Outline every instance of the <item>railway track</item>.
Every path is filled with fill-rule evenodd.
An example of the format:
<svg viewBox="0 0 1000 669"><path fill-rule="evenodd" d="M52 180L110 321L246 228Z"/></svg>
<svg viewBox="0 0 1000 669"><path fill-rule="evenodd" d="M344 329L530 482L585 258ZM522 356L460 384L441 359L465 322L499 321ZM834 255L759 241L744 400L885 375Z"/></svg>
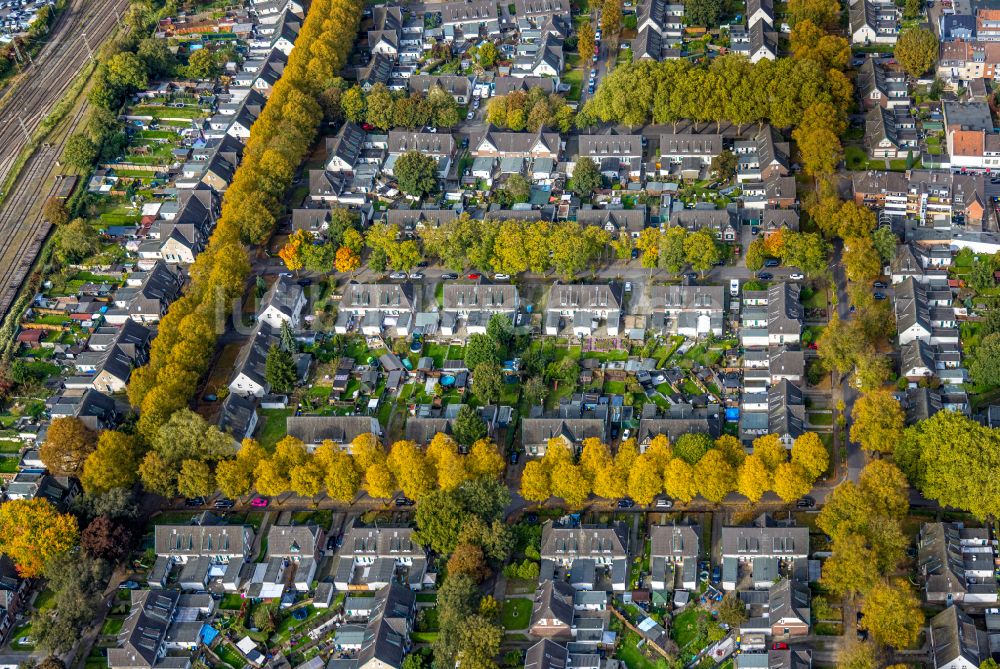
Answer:
<svg viewBox="0 0 1000 669"><path fill-rule="evenodd" d="M73 79L89 58L91 48L96 49L112 33L118 17L127 5L127 0L74 0L62 16L49 40L22 75L22 79L6 98L0 111L0 183L6 178L17 157L54 104L64 96Z"/></svg>
<svg viewBox="0 0 1000 669"><path fill-rule="evenodd" d="M67 92L74 78L90 57L92 48L96 50L113 31L118 17L127 5L128 0L73 0L48 41L16 86L5 98L0 107L0 182L6 179L18 156L30 142L30 138L53 107ZM6 315L31 269L51 228L41 215L41 204L56 192L57 184L52 178L58 169L56 164L68 139L83 121L86 104L78 106L68 124L68 131L60 133L60 139L35 150L22 169L0 209L0 314Z"/></svg>

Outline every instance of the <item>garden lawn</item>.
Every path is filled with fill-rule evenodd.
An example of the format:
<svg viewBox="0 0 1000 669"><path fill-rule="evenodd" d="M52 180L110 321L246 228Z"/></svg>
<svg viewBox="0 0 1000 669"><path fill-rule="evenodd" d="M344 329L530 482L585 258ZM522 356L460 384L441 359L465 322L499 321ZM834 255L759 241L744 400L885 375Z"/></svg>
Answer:
<svg viewBox="0 0 1000 669"><path fill-rule="evenodd" d="M217 646L213 649L216 655L224 662L235 669L241 669L246 663L241 654L225 642Z"/></svg>
<svg viewBox="0 0 1000 669"><path fill-rule="evenodd" d="M125 619L118 617L108 617L105 621L100 633L103 635L110 636L117 636L121 630Z"/></svg>
<svg viewBox="0 0 1000 669"><path fill-rule="evenodd" d="M292 409L261 409L260 413L264 419L264 425L261 430L259 439L260 443L265 449L269 451L273 450L277 442L285 436L287 432L286 427L286 418L292 414Z"/></svg>
<svg viewBox="0 0 1000 669"><path fill-rule="evenodd" d="M629 630L625 632L621 639L616 653L616 657L625 663L628 669L655 669L657 665L649 659L643 655L642 651L638 647L640 638L636 633Z"/></svg>
<svg viewBox="0 0 1000 669"><path fill-rule="evenodd" d="M516 630L525 629L528 627L533 604L532 600L523 598L507 598L503 603L501 613L502 624L508 630Z"/></svg>

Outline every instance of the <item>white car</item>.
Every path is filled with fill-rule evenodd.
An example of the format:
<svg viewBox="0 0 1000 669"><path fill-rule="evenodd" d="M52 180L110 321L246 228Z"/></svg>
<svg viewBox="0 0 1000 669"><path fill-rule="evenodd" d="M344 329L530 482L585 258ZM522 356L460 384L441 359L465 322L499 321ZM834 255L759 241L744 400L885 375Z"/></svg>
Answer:
<svg viewBox="0 0 1000 669"><path fill-rule="evenodd" d="M472 120L475 116L475 112L473 111L469 111L466 116L467 120Z"/></svg>
<svg viewBox="0 0 1000 669"><path fill-rule="evenodd" d="M626 429L622 431L621 439L622 441L626 441L630 437L631 433L631 429Z"/></svg>
<svg viewBox="0 0 1000 669"><path fill-rule="evenodd" d="M407 278L407 274L404 272L394 272L389 275L389 279L398 280L402 280Z"/></svg>
<svg viewBox="0 0 1000 669"><path fill-rule="evenodd" d="M502 273L500 274L495 274L494 276L494 280L499 281L507 281L511 278L509 274L506 274Z"/></svg>
<svg viewBox="0 0 1000 669"><path fill-rule="evenodd" d="M632 290L632 283L630 282L625 282L624 287L624 291L627 292L631 292Z"/></svg>
<svg viewBox="0 0 1000 669"><path fill-rule="evenodd" d="M424 278L424 274L420 272L414 272L409 274L409 278L413 280L421 280Z"/></svg>
<svg viewBox="0 0 1000 669"><path fill-rule="evenodd" d="M804 279L804 275L798 272L794 272L789 275L790 280L800 280Z"/></svg>

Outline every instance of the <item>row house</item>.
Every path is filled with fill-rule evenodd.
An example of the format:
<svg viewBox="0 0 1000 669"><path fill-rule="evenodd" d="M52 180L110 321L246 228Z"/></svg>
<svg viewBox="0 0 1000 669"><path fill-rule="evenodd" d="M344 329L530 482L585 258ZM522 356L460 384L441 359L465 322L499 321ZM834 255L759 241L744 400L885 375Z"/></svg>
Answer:
<svg viewBox="0 0 1000 669"><path fill-rule="evenodd" d="M576 452L580 451L583 441L590 438L596 438L604 442L607 435L607 418L591 418L533 417L521 419L521 441L528 455L534 457L544 456L550 443L555 440L564 444Z"/></svg>
<svg viewBox="0 0 1000 669"><path fill-rule="evenodd" d="M200 615L215 609L208 595L184 595L175 590L131 590L130 611L117 637L117 646L107 649L107 664L110 669L189 669L191 665L191 653L201 644L201 631L205 623L199 621ZM207 598L207 603L198 601Z"/></svg>
<svg viewBox="0 0 1000 669"><path fill-rule="evenodd" d="M98 338L98 349L92 349L79 354L74 361L76 372L81 375L67 378L64 386L69 389L89 388L105 393L113 394L124 391L134 369L146 364L153 335L152 331L137 322L129 320L117 327L100 327L90 339ZM102 341L112 336L114 338L104 349Z"/></svg>
<svg viewBox="0 0 1000 669"><path fill-rule="evenodd" d="M416 596L411 590L391 582L378 589L374 597L350 598L362 604L362 609L345 610L349 617L365 619L365 625L345 624L338 629L334 641L337 648L352 651L347 657L330 661L332 666L338 669L401 669L405 658L412 648L411 635L416 617Z"/></svg>
<svg viewBox="0 0 1000 669"><path fill-rule="evenodd" d="M733 149L738 158L737 175L738 183L766 181L774 177L790 176L790 144L782 139L778 131L769 125L764 125L750 140L740 140L735 142Z"/></svg>
<svg viewBox="0 0 1000 669"><path fill-rule="evenodd" d="M933 344L946 344L957 345L959 341L958 320L952 303L953 297L950 288L934 289L917 282L912 278L908 278L895 285L894 300L899 346L918 340Z"/></svg>
<svg viewBox="0 0 1000 669"><path fill-rule="evenodd" d="M547 77L555 79L558 86L558 78L562 74L565 64L562 40L548 31L537 45L522 45L523 51L533 51L514 58L510 76L517 77Z"/></svg>
<svg viewBox="0 0 1000 669"><path fill-rule="evenodd" d="M601 227L616 238L622 235L638 238L642 231L646 227L648 218L646 205L641 205L632 209L622 209L608 208L604 209L590 208L577 209L577 222L582 226L594 226Z"/></svg>
<svg viewBox="0 0 1000 669"><path fill-rule="evenodd" d="M988 105L984 102L961 102L945 101L942 105L943 109L947 146L952 168L964 168L979 169L1000 167L1000 135L995 134L991 113Z"/></svg>
<svg viewBox="0 0 1000 669"><path fill-rule="evenodd" d="M667 176L672 165L694 162L703 166L708 166L716 156L722 153L724 148L722 135L713 133L672 133L660 135L658 168L661 176Z"/></svg>
<svg viewBox="0 0 1000 669"><path fill-rule="evenodd" d="M768 589L773 585L782 568L790 569L796 561L805 560L809 555L809 528L777 523L770 515L762 514L749 526L723 526L721 531L722 585L726 591L737 590L741 569L749 571L754 589Z"/></svg>
<svg viewBox="0 0 1000 669"><path fill-rule="evenodd" d="M899 70L889 68L883 61L870 57L866 57L859 69L856 81L859 94L865 108L870 109L876 106L889 109L900 107L908 107L910 103L908 83L905 73Z"/></svg>
<svg viewBox="0 0 1000 669"><path fill-rule="evenodd" d="M722 336L725 311L725 290L723 286L704 286L658 285L651 288L651 296L652 328L664 335L678 335L690 337Z"/></svg>
<svg viewBox="0 0 1000 669"><path fill-rule="evenodd" d="M641 33L646 29L661 38L665 38L666 43L673 43L678 41L682 38L684 27L683 21L685 9L683 4L670 3L665 0L644 0L637 11L637 29Z"/></svg>
<svg viewBox="0 0 1000 669"><path fill-rule="evenodd" d="M367 35L368 50L372 53L397 58L402 48L403 19L401 7L395 6L383 6L375 6L372 10L372 18L373 24Z"/></svg>
<svg viewBox="0 0 1000 669"><path fill-rule="evenodd" d="M978 669L992 659L992 650L998 640L995 633L990 634L978 628L974 620L956 605L952 604L936 615L929 622L927 636L935 669Z"/></svg>
<svg viewBox="0 0 1000 669"><path fill-rule="evenodd" d="M651 588L658 591L680 589L693 590L697 588L698 561L700 554L700 527L696 525L682 524L656 525L650 528L650 568Z"/></svg>
<svg viewBox="0 0 1000 669"><path fill-rule="evenodd" d="M378 590L398 581L408 586L410 590L420 590L426 584L433 583L433 575L429 574L426 550L413 539L413 528L399 527L372 527L354 526L345 532L334 572L334 585L339 591L368 590Z"/></svg>
<svg viewBox="0 0 1000 669"><path fill-rule="evenodd" d="M849 17L849 28L852 43L860 45L883 44L895 44L899 36L901 14L894 2L882 0L858 0L850 6Z"/></svg>
<svg viewBox="0 0 1000 669"><path fill-rule="evenodd" d="M915 119L908 108L900 107L891 109L875 106L866 114L864 145L869 156L874 159L918 158L920 153Z"/></svg>
<svg viewBox="0 0 1000 669"><path fill-rule="evenodd" d="M407 90L410 95L418 94L426 96L435 89L440 89L455 99L459 105L468 105L472 99L472 93L475 88L475 79L471 77L458 75L414 75L407 78Z"/></svg>
<svg viewBox="0 0 1000 669"><path fill-rule="evenodd" d="M499 96L504 96L514 92L527 92L534 88L541 88L546 94L557 93L558 83L556 78L541 76L527 76L523 77L503 76L497 78L493 84L493 94Z"/></svg>
<svg viewBox="0 0 1000 669"><path fill-rule="evenodd" d="M154 222L149 230L149 239L139 245L139 258L149 263L160 259L170 264L182 263L189 266L206 247L220 211L220 201L217 193L203 183L196 188L180 191L176 206L176 213L166 213L167 207L161 207L160 214L162 218Z"/></svg>
<svg viewBox="0 0 1000 669"><path fill-rule="evenodd" d="M456 40L459 36L468 40L474 40L483 35L490 37L498 37L500 32L499 16L497 10L497 4L491 0L472 0L443 3L440 8L443 29L446 39Z"/></svg>
<svg viewBox="0 0 1000 669"><path fill-rule="evenodd" d="M157 261L150 270L134 272L127 277L125 285L117 290L114 295L112 305L105 313L106 322L113 325L119 325L131 320L141 323L157 323L165 314L170 304L180 296L183 282L179 268L168 265L161 261Z"/></svg>
<svg viewBox="0 0 1000 669"><path fill-rule="evenodd" d="M550 520L543 523L540 552L542 564L540 582L552 579L556 568L565 569L569 574L569 581L575 590L595 590L598 568L607 574L613 592L624 592L628 585L628 529L623 523L616 523L611 526L587 526L569 527L558 525Z"/></svg>
<svg viewBox="0 0 1000 669"><path fill-rule="evenodd" d="M746 20L748 27L752 27L759 23L762 23L773 29L775 20L773 4L772 0L748 0L747 5L747 13Z"/></svg>
<svg viewBox="0 0 1000 669"><path fill-rule="evenodd" d="M301 316L306 304L306 297L302 286L293 281L289 277L279 276L264 295L258 308L257 315L258 321L265 323L273 329L278 331L285 323L294 331L301 328Z"/></svg>
<svg viewBox="0 0 1000 669"><path fill-rule="evenodd" d="M898 284L908 278L922 284L941 286L946 286L948 278L948 268L953 263L950 248L938 246L928 248L915 246L911 244L902 244L897 246L895 255L890 264L890 276L893 284Z"/></svg>
<svg viewBox="0 0 1000 669"><path fill-rule="evenodd" d="M456 143L454 137L449 133L416 132L401 130L391 130L388 135L388 157L381 170L386 174L393 177L395 162L405 153L415 151L432 157L437 161L439 179L446 179L451 168L456 149Z"/></svg>
<svg viewBox="0 0 1000 669"><path fill-rule="evenodd" d="M981 229L987 210L987 196L985 190L985 178L981 175L961 174L938 170L912 170L907 173L871 171L852 174L852 182L855 201L859 204L878 210L890 217L916 219L920 224L938 228L958 222L967 229Z"/></svg>
<svg viewBox="0 0 1000 669"><path fill-rule="evenodd" d="M594 161L605 176L616 181L623 177L637 182L642 176L644 138L640 135L600 134L602 135L579 135L579 158L589 158Z"/></svg>
<svg viewBox="0 0 1000 669"><path fill-rule="evenodd" d="M576 284L566 285L555 283L549 291L545 316L545 334L549 336L557 336L565 330L571 328L573 336L582 337L592 336L603 326L608 337L615 337L619 335L622 312L622 285L618 283L584 285Z"/></svg>
<svg viewBox="0 0 1000 669"><path fill-rule="evenodd" d="M702 230L709 230L720 241L728 243L734 243L738 241L739 235L738 221L736 221L734 212L728 209L707 209L697 208L693 209L681 209L671 212L668 224L673 227L682 227L689 232L696 232Z"/></svg>
<svg viewBox="0 0 1000 669"><path fill-rule="evenodd" d="M993 9L986 7L978 7L976 10L976 22L975 35L978 40L991 42L996 41L1000 41L1000 9Z"/></svg>
<svg viewBox="0 0 1000 669"><path fill-rule="evenodd" d="M783 176L776 172L772 172L766 179L760 181L756 180L749 180L741 183L743 207L750 210L772 208L786 209L795 206L797 202L797 191L794 177L790 175Z"/></svg>
<svg viewBox="0 0 1000 669"><path fill-rule="evenodd" d="M937 522L922 524L918 544L918 569L923 579L927 602L966 603L996 603L998 598L997 581L994 574L996 554L989 529L965 527L962 522Z"/></svg>
<svg viewBox="0 0 1000 669"><path fill-rule="evenodd" d="M952 345L933 345L920 340L915 340L900 347L900 376L905 378L912 384L937 376L946 385L958 385L964 383L967 379L967 373L962 367L960 347Z"/></svg>
<svg viewBox="0 0 1000 669"><path fill-rule="evenodd" d="M444 286L442 294L442 305L440 325L440 333L448 337L477 334L485 334L490 319L497 314L505 316L513 322L520 305L518 292L516 286L509 284L486 285L482 284L455 284L451 283Z"/></svg>
<svg viewBox="0 0 1000 669"><path fill-rule="evenodd" d="M353 441L360 436L370 434L380 438L382 429L378 419L373 416L312 416L290 416L286 418L286 433L302 442L309 451L313 451L328 442L347 452L351 452Z"/></svg>
<svg viewBox="0 0 1000 669"><path fill-rule="evenodd" d="M339 308L335 331L343 335L354 329L360 329L365 336L379 336L387 329L399 327L401 323L407 330L412 326L411 322L418 306L413 285L409 283L397 283L360 284L350 283L345 287Z"/></svg>
<svg viewBox="0 0 1000 669"><path fill-rule="evenodd" d="M561 148L561 139L559 133L538 131L533 133L529 132L500 131L490 126L485 129L482 135L473 139L470 143L470 152L475 157L514 158L530 159L535 158L550 158L558 161Z"/></svg>

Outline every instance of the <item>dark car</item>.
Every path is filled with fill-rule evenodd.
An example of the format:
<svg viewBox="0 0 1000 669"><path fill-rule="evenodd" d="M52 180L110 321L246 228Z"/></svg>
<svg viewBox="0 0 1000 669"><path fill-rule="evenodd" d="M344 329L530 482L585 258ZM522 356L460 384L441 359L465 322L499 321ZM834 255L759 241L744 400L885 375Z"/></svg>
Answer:
<svg viewBox="0 0 1000 669"><path fill-rule="evenodd" d="M884 289L888 286L883 282L879 281L877 281L873 283L873 288L878 289Z"/></svg>
<svg viewBox="0 0 1000 669"><path fill-rule="evenodd" d="M326 544L326 550L331 551L336 550L338 537L332 535L328 537Z"/></svg>
<svg viewBox="0 0 1000 669"><path fill-rule="evenodd" d="M517 451L513 451L510 455L510 462L512 465L516 465L518 463L519 459L519 452Z"/></svg>
<svg viewBox="0 0 1000 669"><path fill-rule="evenodd" d="M768 272L760 272L757 274L757 278L761 280L769 280L773 278L773 274L772 274Z"/></svg>
<svg viewBox="0 0 1000 669"><path fill-rule="evenodd" d="M886 299L886 295L884 293L880 292L875 292L872 297L876 300L884 300Z"/></svg>
<svg viewBox="0 0 1000 669"><path fill-rule="evenodd" d="M764 265L766 267L776 267L780 264L779 260L773 258L769 258L765 260Z"/></svg>
<svg viewBox="0 0 1000 669"><path fill-rule="evenodd" d="M635 502L630 498L626 497L618 501L617 508L631 508L635 506Z"/></svg>
<svg viewBox="0 0 1000 669"><path fill-rule="evenodd" d="M187 498L185 501L185 506L190 507L199 507L205 505L205 498L200 496L193 498Z"/></svg>
<svg viewBox="0 0 1000 669"><path fill-rule="evenodd" d="M796 506L799 508L811 508L815 507L815 500L809 496L805 496L796 501Z"/></svg>
<svg viewBox="0 0 1000 669"><path fill-rule="evenodd" d="M639 255L639 249L633 249L631 253L631 258L633 259L637 259Z"/></svg>
<svg viewBox="0 0 1000 669"><path fill-rule="evenodd" d="M217 509L227 509L231 508L235 506L235 502L231 499L223 498L215 501L214 506Z"/></svg>
<svg viewBox="0 0 1000 669"><path fill-rule="evenodd" d="M395 505L398 507L410 507L414 506L415 502L407 497L400 497L395 499Z"/></svg>
<svg viewBox="0 0 1000 669"><path fill-rule="evenodd" d="M446 273L441 275L441 279L444 280L456 280L458 277L458 275L454 273Z"/></svg>
<svg viewBox="0 0 1000 669"><path fill-rule="evenodd" d="M698 276L696 272L688 272L683 275L683 276L691 281L693 281L697 280Z"/></svg>
<svg viewBox="0 0 1000 669"><path fill-rule="evenodd" d="M712 569L711 574L711 582L714 584L718 584L721 580L721 568L719 565L715 565Z"/></svg>
<svg viewBox="0 0 1000 669"><path fill-rule="evenodd" d="M297 285L304 287L310 286L312 284L312 280L307 278L304 278L297 281Z"/></svg>

